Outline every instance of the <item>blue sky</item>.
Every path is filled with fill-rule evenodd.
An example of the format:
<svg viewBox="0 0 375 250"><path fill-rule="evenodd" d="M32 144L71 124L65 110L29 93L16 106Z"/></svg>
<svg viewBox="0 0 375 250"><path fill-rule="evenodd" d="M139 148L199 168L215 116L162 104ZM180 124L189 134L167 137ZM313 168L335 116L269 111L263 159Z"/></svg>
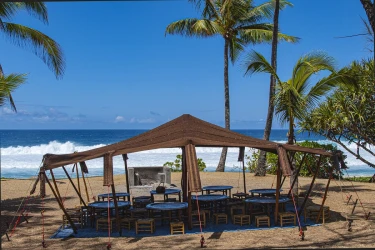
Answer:
<svg viewBox="0 0 375 250"><path fill-rule="evenodd" d="M28 73L28 81L13 94L18 110L17 114L11 112L8 105L0 107L0 129L150 129L186 113L222 126L224 122L223 56L223 39L220 37L201 39L164 35L166 26L171 22L190 17L199 17L199 13L190 2L180 1L110 2L48 2L49 25L45 25L26 13L20 13L12 21L40 30L57 41L63 49L66 61L66 69L63 79L58 80L43 62L31 52L13 45L2 36L0 40L1 63L5 73ZM283 10L280 14L280 26L281 32L302 38L298 44L279 43L278 62L278 73L284 81L289 78L293 65L303 54L316 50L322 50L335 58L338 67L347 66L351 61L372 56L366 49L366 40L362 37L339 39L334 37L363 33L364 28L361 17L367 18L359 0L317 0L313 1L291 1L295 7ZM269 75L244 76L243 56L236 64L230 67L231 128L236 129L263 129L268 106ZM245 54L252 49L262 52L269 60L271 48L269 44L247 47ZM273 128L282 128L276 118ZM259 4L265 1L254 1Z"/></svg>

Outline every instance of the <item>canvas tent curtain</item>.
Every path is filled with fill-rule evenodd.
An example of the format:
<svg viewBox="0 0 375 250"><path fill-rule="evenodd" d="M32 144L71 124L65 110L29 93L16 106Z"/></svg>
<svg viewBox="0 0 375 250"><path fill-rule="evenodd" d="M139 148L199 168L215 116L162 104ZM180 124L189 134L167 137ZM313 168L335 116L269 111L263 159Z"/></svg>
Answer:
<svg viewBox="0 0 375 250"><path fill-rule="evenodd" d="M247 147L259 149L269 152L276 153L280 144L243 135L204 121L190 115L185 114L152 130L123 141L102 147L86 151L60 155L52 154L46 154L43 158L43 169L51 169L71 164L85 161L97 158L102 157L111 152L112 156L154 149L164 148L184 147L190 143L196 147ZM295 145L291 145L283 144L282 147L288 151L296 151L331 156L331 153L321 149L317 149L307 148Z"/></svg>
<svg viewBox="0 0 375 250"><path fill-rule="evenodd" d="M189 191L194 192L200 192L201 190L201 183L196 153L195 146L191 144L188 144L185 148L186 160L186 164L188 177L188 181Z"/></svg>

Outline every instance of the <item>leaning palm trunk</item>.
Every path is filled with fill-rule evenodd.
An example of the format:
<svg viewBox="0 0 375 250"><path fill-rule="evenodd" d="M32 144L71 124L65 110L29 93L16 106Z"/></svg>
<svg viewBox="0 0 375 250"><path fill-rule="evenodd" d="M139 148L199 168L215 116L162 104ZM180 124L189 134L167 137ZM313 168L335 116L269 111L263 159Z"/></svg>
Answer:
<svg viewBox="0 0 375 250"><path fill-rule="evenodd" d="M230 129L230 111L229 92L229 88L228 67L228 42L225 38L224 55L224 82L225 102L225 127L226 129ZM217 167L216 172L224 172L225 170L225 165L227 153L227 147L223 147L219 163Z"/></svg>
<svg viewBox="0 0 375 250"><path fill-rule="evenodd" d="M274 104L275 88L276 82L275 78L273 74L271 74L270 79L269 103L266 122L263 139L265 140L269 140L271 132L274 113ZM276 73L277 63L277 54L278 28L278 24L280 4L279 0L276 0L274 16L274 25L272 41L271 64ZM259 155L257 167L255 171L255 176L266 176L266 152L261 150Z"/></svg>
<svg viewBox="0 0 375 250"><path fill-rule="evenodd" d="M373 31L374 33L375 31L375 4L370 1L372 0L360 0L362 4L367 16Z"/></svg>

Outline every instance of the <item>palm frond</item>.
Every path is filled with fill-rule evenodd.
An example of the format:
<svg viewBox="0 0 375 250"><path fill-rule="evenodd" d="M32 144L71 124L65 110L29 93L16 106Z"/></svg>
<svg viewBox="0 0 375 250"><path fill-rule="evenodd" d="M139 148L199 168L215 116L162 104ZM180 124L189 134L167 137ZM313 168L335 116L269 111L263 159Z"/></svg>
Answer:
<svg viewBox="0 0 375 250"><path fill-rule="evenodd" d="M205 19L201 19L191 18L190 19L186 19L177 21L172 23L167 26L165 34L179 34L185 36L192 37L190 36L204 37L211 36L219 33L220 32L220 28L216 22Z"/></svg>
<svg viewBox="0 0 375 250"><path fill-rule="evenodd" d="M245 43L257 44L267 42L267 43L271 43L272 42L273 32L273 25L271 24L255 24L257 25L246 26L248 27L243 27L239 30L240 34L240 35L243 39ZM279 33L278 35L278 39L279 41L283 41L292 42L292 43L296 42L300 39L299 38Z"/></svg>
<svg viewBox="0 0 375 250"><path fill-rule="evenodd" d="M209 37L214 35L221 34L223 33L223 29L221 27L217 22L205 19L201 19L203 20L198 20L193 24L191 28L191 32L196 36L201 37Z"/></svg>
<svg viewBox="0 0 375 250"><path fill-rule="evenodd" d="M225 20L227 28L232 26L241 19L245 19L249 11L250 7L249 2L244 0L227 0L223 1L223 4L220 9L220 13L223 20Z"/></svg>
<svg viewBox="0 0 375 250"><path fill-rule="evenodd" d="M326 70L331 72L335 72L335 63L334 59L324 52L313 52L305 55L300 58L296 64L293 69L292 77L292 81L293 81L296 89L301 88L308 80L312 75L320 71Z"/></svg>
<svg viewBox="0 0 375 250"><path fill-rule="evenodd" d="M236 61L240 54L244 49L244 45L243 45L241 40L236 37L234 37L230 40L229 41L229 53L232 64L233 63Z"/></svg>
<svg viewBox="0 0 375 250"><path fill-rule="evenodd" d="M366 32L366 39L368 44L370 45L368 49L371 52L375 51L374 50L374 31L373 31L371 26L370 25L366 20L362 18L362 20L364 24Z"/></svg>
<svg viewBox="0 0 375 250"><path fill-rule="evenodd" d="M13 111L17 112L16 106L12 96L11 93L22 84L25 83L27 74L10 74L6 76L3 76L5 75L0 76L0 106L1 106L8 100Z"/></svg>
<svg viewBox="0 0 375 250"><path fill-rule="evenodd" d="M263 55L253 50L247 55L247 56L243 64L245 65L246 70L245 74L251 75L254 73L267 73L273 75L276 79L276 81L280 83L281 81L276 72L269 62L266 59Z"/></svg>
<svg viewBox="0 0 375 250"><path fill-rule="evenodd" d="M17 5L16 7L15 3L9 2L5 2L1 1L0 4L0 18L9 19L14 16L14 15L17 11Z"/></svg>
<svg viewBox="0 0 375 250"><path fill-rule="evenodd" d="M9 23L4 22L4 34L8 36L13 43L21 47L31 46L35 54L43 60L51 70L53 70L57 78L61 77L64 72L65 64L62 51L59 44L49 37L41 32L19 24Z"/></svg>
<svg viewBox="0 0 375 250"><path fill-rule="evenodd" d="M219 16L216 9L215 10L215 5L214 0L191 0L187 0L190 2L194 4L195 4L196 9L200 9L202 5L202 2L204 1L204 5L203 9L202 14L203 17L208 19L217 18Z"/></svg>
<svg viewBox="0 0 375 250"><path fill-rule="evenodd" d="M47 24L48 24L48 14L46 5L42 2L19 2L15 4L18 4L19 8L25 8L28 13L33 16Z"/></svg>

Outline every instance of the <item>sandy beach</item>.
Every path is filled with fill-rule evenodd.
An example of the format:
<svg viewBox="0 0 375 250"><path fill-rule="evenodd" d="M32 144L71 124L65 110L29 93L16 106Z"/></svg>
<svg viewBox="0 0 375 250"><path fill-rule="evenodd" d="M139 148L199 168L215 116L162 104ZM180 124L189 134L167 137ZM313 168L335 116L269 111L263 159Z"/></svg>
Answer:
<svg viewBox="0 0 375 250"><path fill-rule="evenodd" d="M320 226L307 227L304 241L300 240L297 228L290 228L249 231L214 233L204 233L207 248L214 249L274 248L322 248L375 247L375 225L374 221L375 217L374 205L375 183L353 182L354 186L364 207L358 203L354 213L354 221L352 225L352 233L347 230L346 214L351 211L352 207L345 204L348 195L352 195L356 200L356 195L350 182L332 181L325 204L331 208L331 220ZM32 184L33 180L6 179L1 181L1 220L2 248L7 249L41 249L43 227L41 221L41 212L42 206L41 199L34 197L29 198L28 205L30 211L28 215L28 224L21 218L21 222L12 234L11 241L7 241L5 236L6 222L10 222L16 214L20 202L27 196ZM48 239L54 234L61 224L62 212L47 185L47 195L44 200L45 218L44 229L47 249L105 249L109 237L97 238L90 238ZM144 237L117 237L111 239L112 249L131 249L162 248L183 249L200 248L200 235L174 235L172 236ZM237 173L225 173L205 172L201 174L202 185L230 185L234 186L232 193L243 191L242 176ZM275 177L271 175L264 177L256 177L247 172L246 176L247 190L257 188L270 188L275 186ZM59 179L58 184L62 196L67 197L65 203L67 207L73 207L80 202L71 186L67 189L68 179ZM327 180L317 179L310 197L312 202L316 204L321 204ZM88 182L90 196L107 192L107 187L103 187L101 177L90 177ZM116 191L126 191L126 184L124 175L115 176ZM300 178L300 190L307 190L312 178ZM180 188L181 173L172 173L172 182ZM369 220L364 219L364 211L372 213ZM288 177L283 188L287 190ZM36 192L39 193L39 185Z"/></svg>

